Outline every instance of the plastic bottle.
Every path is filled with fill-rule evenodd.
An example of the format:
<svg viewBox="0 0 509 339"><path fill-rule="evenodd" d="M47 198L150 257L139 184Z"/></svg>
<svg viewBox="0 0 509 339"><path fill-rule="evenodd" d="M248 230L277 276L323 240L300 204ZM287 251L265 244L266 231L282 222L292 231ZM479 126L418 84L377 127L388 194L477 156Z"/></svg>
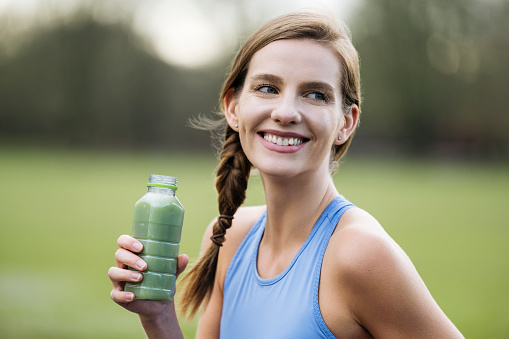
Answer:
<svg viewBox="0 0 509 339"><path fill-rule="evenodd" d="M146 270L142 271L143 279L138 283L127 282L123 290L135 293L135 298L139 299L162 300L172 300L175 292L175 287L177 264L184 214L184 209L175 195L177 178L163 175L150 175L147 193L135 203L132 230L132 236L143 244L143 250L139 255L147 264Z"/></svg>

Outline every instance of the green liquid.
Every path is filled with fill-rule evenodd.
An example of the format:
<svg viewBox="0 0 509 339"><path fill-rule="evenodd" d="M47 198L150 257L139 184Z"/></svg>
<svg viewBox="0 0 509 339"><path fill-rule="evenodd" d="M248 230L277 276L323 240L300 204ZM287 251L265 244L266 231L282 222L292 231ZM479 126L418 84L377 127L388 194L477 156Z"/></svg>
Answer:
<svg viewBox="0 0 509 339"><path fill-rule="evenodd" d="M132 236L144 244L143 250L139 255L147 264L147 269L142 272L143 277L142 281L137 283L127 282L123 290L135 293L136 299L165 300L172 300L175 292L175 286L178 254L184 215L184 209L176 197L168 194L153 192L147 192L135 205L132 230Z"/></svg>

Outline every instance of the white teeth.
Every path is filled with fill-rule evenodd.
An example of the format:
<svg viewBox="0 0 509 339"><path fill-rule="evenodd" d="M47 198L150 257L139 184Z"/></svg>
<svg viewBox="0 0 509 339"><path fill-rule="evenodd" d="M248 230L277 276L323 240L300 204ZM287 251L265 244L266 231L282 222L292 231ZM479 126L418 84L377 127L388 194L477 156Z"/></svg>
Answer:
<svg viewBox="0 0 509 339"><path fill-rule="evenodd" d="M299 138L287 138L277 137L274 135L268 134L264 134L264 139L270 142L278 145L283 146L299 145L303 143L303 140Z"/></svg>

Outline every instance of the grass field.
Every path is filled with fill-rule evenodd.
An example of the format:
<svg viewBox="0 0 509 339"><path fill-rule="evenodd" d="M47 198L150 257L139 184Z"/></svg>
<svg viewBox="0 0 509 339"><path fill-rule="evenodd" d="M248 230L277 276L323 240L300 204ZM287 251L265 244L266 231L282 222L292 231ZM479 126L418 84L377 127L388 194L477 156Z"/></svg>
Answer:
<svg viewBox="0 0 509 339"><path fill-rule="evenodd" d="M145 185L150 173L179 176L178 196L186 210L181 252L196 257L204 228L216 214L213 171L216 162L213 156L104 153L26 148L0 148L0 226L0 338L139 338L144 336L136 316L120 308L108 299L111 285L107 275L108 268L113 265L117 236L130 232L133 204L146 190ZM384 161L363 160L351 157L341 168L335 179L339 191L353 202L373 214L409 255L437 301L467 338L509 338L509 207L509 165L447 164L433 162L396 160ZM263 194L259 177L251 178L247 204L263 204ZM193 338L196 321L183 324L187 338Z"/></svg>

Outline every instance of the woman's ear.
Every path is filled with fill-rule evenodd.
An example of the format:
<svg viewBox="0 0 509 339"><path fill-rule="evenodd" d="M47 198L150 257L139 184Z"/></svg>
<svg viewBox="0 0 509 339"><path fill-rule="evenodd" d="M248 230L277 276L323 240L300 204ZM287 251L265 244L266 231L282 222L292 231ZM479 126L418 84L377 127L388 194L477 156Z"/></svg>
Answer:
<svg viewBox="0 0 509 339"><path fill-rule="evenodd" d="M238 131L238 118L237 113L238 101L235 95L235 88L230 88L227 92L223 100L223 104L225 109L225 117L230 127L236 131Z"/></svg>
<svg viewBox="0 0 509 339"><path fill-rule="evenodd" d="M344 113L344 122L343 126L341 126L337 136L334 142L335 145L340 145L346 142L351 135L352 135L356 128L358 123L359 115L359 108L355 103L350 106L349 112Z"/></svg>

